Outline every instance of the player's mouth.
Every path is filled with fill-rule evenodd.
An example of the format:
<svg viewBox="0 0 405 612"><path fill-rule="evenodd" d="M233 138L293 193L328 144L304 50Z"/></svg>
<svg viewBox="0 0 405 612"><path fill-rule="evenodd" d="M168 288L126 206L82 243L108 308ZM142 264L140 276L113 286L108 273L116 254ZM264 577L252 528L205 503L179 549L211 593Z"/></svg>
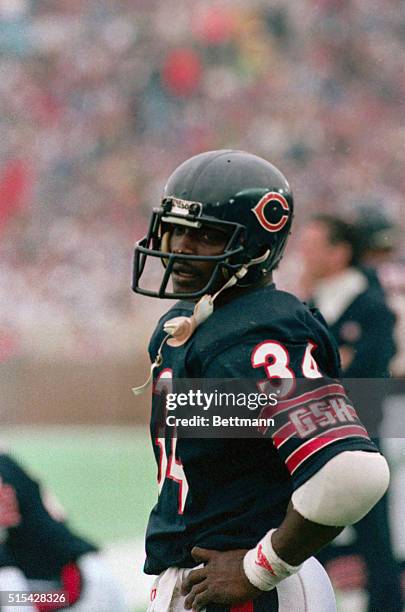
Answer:
<svg viewBox="0 0 405 612"><path fill-rule="evenodd" d="M173 269L172 275L178 279L193 280L201 277L200 271L190 266L180 265L176 265Z"/></svg>

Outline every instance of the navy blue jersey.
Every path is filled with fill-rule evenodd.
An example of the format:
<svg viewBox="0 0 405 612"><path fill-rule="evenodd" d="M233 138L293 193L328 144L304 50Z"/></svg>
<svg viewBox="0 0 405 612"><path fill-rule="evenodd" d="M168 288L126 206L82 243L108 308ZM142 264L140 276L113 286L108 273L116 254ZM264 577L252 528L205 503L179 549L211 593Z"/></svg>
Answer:
<svg viewBox="0 0 405 612"><path fill-rule="evenodd" d="M206 322L201 325L186 344L176 348L164 345L162 352L163 362L155 372L155 391L152 409L151 435L158 468L159 498L151 513L146 536L146 573L157 574L171 566L189 567L197 565L190 555L191 548L196 545L211 549L224 550L253 547L266 532L282 522L293 490L302 484L315 473L333 456L344 450L359 449L377 451L352 410L348 421L336 419L330 404L343 401L344 391L336 379L339 374L339 359L337 350L322 319L314 314L295 297L271 285L245 293L216 309ZM287 401L282 412L282 422L272 438L252 439L198 439L174 438L170 430L162 431L156 424L153 413L160 399L158 391L162 382L170 377L212 379L235 378L255 378L259 384L264 379L280 378L290 380L306 377L313 380L312 391ZM160 320L151 340L149 351L153 361L165 336L163 325L168 319L193 313L193 304L179 302ZM331 429L337 430L336 437L322 437L323 433ZM333 384L325 385L325 376L333 380ZM289 407L294 410L294 418L290 417Z"/></svg>
<svg viewBox="0 0 405 612"><path fill-rule="evenodd" d="M16 566L23 572L28 579L39 580L59 580L60 572L65 565L76 560L85 553L96 550L95 546L73 534L62 520L58 520L51 515L52 510L47 508L39 484L34 480L7 454L0 454L0 567L9 566Z"/></svg>

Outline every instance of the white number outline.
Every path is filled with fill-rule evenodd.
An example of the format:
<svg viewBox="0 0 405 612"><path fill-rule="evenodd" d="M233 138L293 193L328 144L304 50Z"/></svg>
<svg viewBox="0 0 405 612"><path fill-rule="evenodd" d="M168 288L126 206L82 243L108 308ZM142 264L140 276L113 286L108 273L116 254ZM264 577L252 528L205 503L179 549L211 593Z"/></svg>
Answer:
<svg viewBox="0 0 405 612"><path fill-rule="evenodd" d="M318 346L315 342L309 341L306 348L301 365L301 369L304 377L308 379L313 379L322 378L322 374L319 369L319 367L312 353Z"/></svg>
<svg viewBox="0 0 405 612"><path fill-rule="evenodd" d="M158 472L157 478L159 495L160 495L166 479L172 480L179 485L178 498L178 514L183 515L186 501L189 489L188 483L181 460L176 457L177 439L174 435L171 439L171 451L168 457L166 450L166 439L161 429L158 436L153 440L159 449ZM171 393L172 386L173 372L171 368L165 368L159 374L154 384L153 389L153 394L160 394L165 391Z"/></svg>
<svg viewBox="0 0 405 612"><path fill-rule="evenodd" d="M284 345L278 341L270 340L265 340L258 344L253 350L251 356L251 364L253 368L264 367L268 379L260 380L257 384L259 389L263 392L267 392L269 384L272 385L272 380L283 380L283 386L276 389L279 399L284 398L289 395L295 390L296 384L296 376L294 372L290 367L290 356L288 351ZM301 369L303 376L308 379L314 379L322 377L319 367L311 352L317 348L317 344L309 340L301 363ZM270 363L268 359L273 359Z"/></svg>
<svg viewBox="0 0 405 612"><path fill-rule="evenodd" d="M253 349L251 357L251 364L253 368L264 367L267 378L258 382L258 386L262 392L268 391L268 385L272 384L271 380L282 380L284 385L275 387L278 397L283 398L290 394L295 389L296 383L295 381L296 377L294 371L289 367L290 361L290 356L284 345L277 341L269 340L265 340L260 343ZM273 362L269 363L269 358L273 358ZM273 371L277 368L278 372Z"/></svg>

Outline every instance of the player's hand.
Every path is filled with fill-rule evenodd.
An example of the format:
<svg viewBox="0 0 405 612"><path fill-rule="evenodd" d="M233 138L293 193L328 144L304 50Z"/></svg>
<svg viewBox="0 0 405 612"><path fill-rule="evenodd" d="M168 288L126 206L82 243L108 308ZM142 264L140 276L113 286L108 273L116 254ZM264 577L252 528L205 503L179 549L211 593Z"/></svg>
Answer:
<svg viewBox="0 0 405 612"><path fill-rule="evenodd" d="M205 564L203 568L192 570L182 584L182 594L187 596L185 600L185 608L195 611L201 610L209 604L214 603L218 604L231 605L248 601L257 597L264 592L251 585L243 570L243 558L248 550L235 550L223 552L194 547L191 552L194 559Z"/></svg>

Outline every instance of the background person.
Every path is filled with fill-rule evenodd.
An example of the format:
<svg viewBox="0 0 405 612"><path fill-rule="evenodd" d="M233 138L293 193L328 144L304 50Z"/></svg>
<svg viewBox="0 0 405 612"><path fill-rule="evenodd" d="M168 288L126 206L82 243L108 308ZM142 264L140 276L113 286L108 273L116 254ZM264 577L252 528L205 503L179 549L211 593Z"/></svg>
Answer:
<svg viewBox="0 0 405 612"><path fill-rule="evenodd" d="M19 590L34 592L46 592L55 591L59 596L55 602L32 605L32 610L43 612L50 610L67 609L77 612L127 612L120 587L100 557L97 547L74 533L70 530L64 518L62 509L53 499L10 455L3 452L0 455L0 591ZM16 608L4 606L6 610ZM69 603L66 607L66 597Z"/></svg>
<svg viewBox="0 0 405 612"><path fill-rule="evenodd" d="M344 379L378 379L369 394L363 392L370 387L370 381L366 381L363 389L357 380L354 391L355 404L363 421L378 445L378 433L382 418L382 405L387 389L382 380L390 375L390 364L395 352L394 332L395 318L387 303L384 293L376 277L371 278L359 265L363 246L362 235L354 225L332 215L316 215L304 228L301 238L301 254L304 264L304 281L310 304L317 307L325 319L339 347ZM358 553L365 562L369 595L368 610L375 612L382 610L402 611L402 604L397 563L393 555L387 508L387 496L384 496L365 518L354 526L357 542L347 547L331 546L320 553L319 557L335 578L335 584L352 587L365 586L361 576L361 565L354 568L350 561L356 561L352 555ZM346 559L339 560L343 552L347 555Z"/></svg>

